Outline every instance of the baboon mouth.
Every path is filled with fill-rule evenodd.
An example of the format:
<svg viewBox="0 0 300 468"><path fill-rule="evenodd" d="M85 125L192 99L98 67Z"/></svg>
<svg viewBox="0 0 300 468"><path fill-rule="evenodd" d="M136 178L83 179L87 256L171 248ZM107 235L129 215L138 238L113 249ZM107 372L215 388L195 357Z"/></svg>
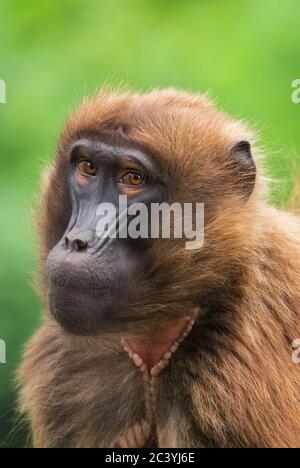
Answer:
<svg viewBox="0 0 300 468"><path fill-rule="evenodd" d="M48 300L49 310L51 314L62 327L71 334L83 336L96 335L108 327L111 327L119 316L120 310L124 310L128 299L120 292L113 291L105 287L94 287L94 285L88 285L81 289L81 285L77 286L54 281L50 283L48 291Z"/></svg>
<svg viewBox="0 0 300 468"><path fill-rule="evenodd" d="M95 284L79 285L70 284L69 282L55 279L51 279L50 281L49 279L49 287L77 293L82 293L100 295L110 295L112 292L112 287L96 285Z"/></svg>

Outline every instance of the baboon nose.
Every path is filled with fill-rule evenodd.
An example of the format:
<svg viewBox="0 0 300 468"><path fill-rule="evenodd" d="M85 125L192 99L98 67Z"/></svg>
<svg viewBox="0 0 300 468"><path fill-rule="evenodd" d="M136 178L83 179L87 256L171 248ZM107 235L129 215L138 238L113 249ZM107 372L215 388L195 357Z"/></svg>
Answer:
<svg viewBox="0 0 300 468"><path fill-rule="evenodd" d="M90 241L91 243L92 237L92 231L90 230L80 230L76 229L72 231L65 237L65 245L67 249L72 250L79 252L86 250L89 246Z"/></svg>
<svg viewBox="0 0 300 468"><path fill-rule="evenodd" d="M82 251L86 249L88 245L87 242L83 241L79 239L76 239L70 243L68 239L67 237L66 240L67 248L70 244L72 249L76 251Z"/></svg>

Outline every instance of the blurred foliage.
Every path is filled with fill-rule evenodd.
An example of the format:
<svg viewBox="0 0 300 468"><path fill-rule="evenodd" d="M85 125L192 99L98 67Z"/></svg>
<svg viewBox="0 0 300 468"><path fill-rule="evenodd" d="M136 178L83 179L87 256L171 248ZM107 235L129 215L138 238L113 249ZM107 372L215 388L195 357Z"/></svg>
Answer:
<svg viewBox="0 0 300 468"><path fill-rule="evenodd" d="M0 0L0 78L5 80L7 85L7 105L0 105L0 145L1 151L0 192L1 237L0 248L0 337L6 341L8 363L0 366L0 439L3 446L22 446L25 442L24 434L12 433L15 398L13 376L21 355L23 345L37 327L42 306L31 285L31 274L36 268L34 238L29 208L35 204L34 197L38 192L39 174L43 166L54 154L57 137L68 112L85 94L93 92L104 82L116 84L121 82L144 91L152 87L175 86L197 91L210 91L224 109L234 115L248 120L259 129L269 156L268 163L274 176L281 181L276 197L278 203L285 199L290 190L293 159L297 159L300 143L299 123L300 107L291 103L291 82L300 76L300 43L299 38L300 4L298 0L246 0L242 2L235 0L111 0L107 1L51 0Z"/></svg>

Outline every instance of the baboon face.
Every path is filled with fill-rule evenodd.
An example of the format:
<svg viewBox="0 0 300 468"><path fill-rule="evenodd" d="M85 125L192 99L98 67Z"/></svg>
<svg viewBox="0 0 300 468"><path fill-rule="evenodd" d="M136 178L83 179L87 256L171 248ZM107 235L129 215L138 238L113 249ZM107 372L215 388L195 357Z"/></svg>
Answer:
<svg viewBox="0 0 300 468"><path fill-rule="evenodd" d="M69 123L62 140L46 198L48 245L47 275L50 311L59 323L69 332L82 335L97 334L104 330L113 329L159 321L178 317L197 304L207 285L208 266L217 244L215 227L213 244L210 238L210 226L216 225L219 214L229 201L240 207L246 203L254 189L255 169L249 143L243 140L234 141L224 133L224 121L219 129L214 128L210 107L206 108L200 100L193 108L183 102L170 104L162 93L161 100L153 99L141 96L106 98L99 98L81 109ZM201 251L186 251L184 238L153 239L151 235L143 238L132 235L127 230L122 239L118 234L123 221L128 226L133 218L128 212L122 217L120 210L120 196L127 196L128 208L134 203L141 203L148 208L148 226L152 225L151 206L156 203L191 203L195 209L196 203L204 203L207 237ZM119 219L114 236L102 237L97 234L99 219L99 204L114 206ZM199 271L203 271L203 284L199 283ZM197 271L198 283L193 280Z"/></svg>
<svg viewBox="0 0 300 468"><path fill-rule="evenodd" d="M58 321L73 333L97 333L105 323L113 323L122 317L122 311L139 296L144 294L138 291L141 283L152 270L147 256L153 246L150 239L133 238L129 236L128 227L131 218L126 212L120 213L120 196L127 197L129 208L134 203L142 203L147 207L167 198L168 191L149 156L143 152L132 148L115 147L96 140L83 139L74 143L69 154L67 189L70 193L71 217L67 228L62 238L50 253L48 259L48 269L50 309ZM107 229L116 231L104 238L97 235L97 227L100 219L99 206L103 207L103 218L108 203L114 207L119 220L117 224L109 215L105 216ZM119 232L123 227L123 238L118 238Z"/></svg>

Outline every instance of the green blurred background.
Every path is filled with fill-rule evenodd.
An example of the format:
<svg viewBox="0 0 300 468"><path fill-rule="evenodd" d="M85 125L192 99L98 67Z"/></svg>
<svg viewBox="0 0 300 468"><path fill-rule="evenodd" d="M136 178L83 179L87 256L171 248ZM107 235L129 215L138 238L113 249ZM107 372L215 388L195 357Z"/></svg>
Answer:
<svg viewBox="0 0 300 468"><path fill-rule="evenodd" d="M40 170L53 156L59 132L68 112L85 94L93 92L104 82L116 84L124 81L131 87L146 90L152 87L174 86L199 91L210 91L225 110L236 116L247 119L258 127L269 156L268 163L273 175L280 181L274 200L280 204L286 199L291 188L294 161L300 148L299 118L300 106L291 103L291 82L300 77L300 0L226 0L110 0L106 1L80 0L0 0L0 78L7 82L7 103L0 107L0 336L7 344L7 365L0 365L0 444L5 447L16 447L25 445L25 432L13 431L15 398L13 375L20 358L24 344L38 326L42 306L30 283L32 272L36 270L35 249L35 238L29 213L38 192Z"/></svg>

